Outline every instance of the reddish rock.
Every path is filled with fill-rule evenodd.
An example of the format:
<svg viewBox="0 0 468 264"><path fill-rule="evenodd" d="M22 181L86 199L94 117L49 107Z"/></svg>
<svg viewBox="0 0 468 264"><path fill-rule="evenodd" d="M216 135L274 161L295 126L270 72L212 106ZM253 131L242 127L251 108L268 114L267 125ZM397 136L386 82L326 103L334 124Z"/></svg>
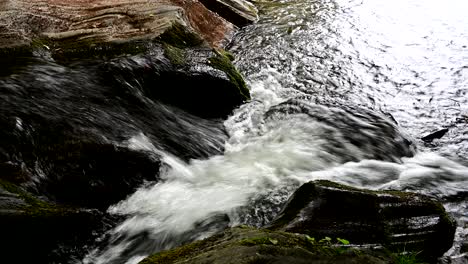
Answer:
<svg viewBox="0 0 468 264"><path fill-rule="evenodd" d="M197 33L213 47L220 47L231 37L236 27L214 12L209 10L201 2L186 0L153 0L147 1L111 0L46 0L42 1L8 0L0 0L0 47L9 47L34 43L35 40L47 37L53 40L72 40L95 43L104 42L121 42L142 39L153 39L161 34L175 23L181 24Z"/></svg>

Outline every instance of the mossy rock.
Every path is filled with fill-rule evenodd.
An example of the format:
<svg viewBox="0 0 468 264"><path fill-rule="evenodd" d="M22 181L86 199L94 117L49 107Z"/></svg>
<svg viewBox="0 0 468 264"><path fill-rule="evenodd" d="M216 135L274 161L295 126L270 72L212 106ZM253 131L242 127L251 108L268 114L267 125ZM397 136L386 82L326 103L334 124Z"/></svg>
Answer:
<svg viewBox="0 0 468 264"><path fill-rule="evenodd" d="M102 213L95 210L87 210L60 206L41 199L27 192L20 187L5 180L0 180L0 231L3 243L1 247L2 259L8 263L48 263L52 257L52 252L60 244L71 243L76 245L92 237L92 231L101 228L101 223Z"/></svg>
<svg viewBox="0 0 468 264"><path fill-rule="evenodd" d="M172 64L176 66L181 66L185 64L186 60L185 55L186 57L186 53L185 50L171 45L169 44L164 43L163 45L164 51L165 56L169 59Z"/></svg>
<svg viewBox="0 0 468 264"><path fill-rule="evenodd" d="M16 64L15 59L26 57L32 57L34 53L39 54L47 54L57 62L62 64L66 64L74 62L78 60L103 59L107 60L118 57L148 53L157 47L167 45L181 49L197 47L208 47L208 44L196 33L190 30L181 24L174 22L164 33L152 39L131 39L124 41L105 41L100 39L90 38L81 38L79 35L67 38L60 38L58 39L45 36L36 37L29 43L24 43L14 46L8 46L0 48L0 61L3 65Z"/></svg>
<svg viewBox="0 0 468 264"><path fill-rule="evenodd" d="M216 56L209 58L209 65L215 68L224 72L229 78L232 83L238 88L239 92L245 100L251 100L250 92L242 76L235 67L232 63L232 61L234 58L232 54L223 50L215 50Z"/></svg>
<svg viewBox="0 0 468 264"><path fill-rule="evenodd" d="M278 217L270 225L268 229L307 234L313 237L343 237L356 244L381 244L395 252L401 252L405 251L418 252L421 258L430 262L434 261L450 248L453 242L456 225L438 201L427 196L411 193L395 191L372 191L354 188L328 181L316 181L304 184L294 194Z"/></svg>
<svg viewBox="0 0 468 264"><path fill-rule="evenodd" d="M209 119L223 119L230 115L234 109L241 105L250 98L250 93L242 77L231 62L232 56L227 52L215 50L206 47L182 48L165 43L160 50L166 57L158 61L151 56L148 64L152 68L136 66L128 76L132 78L137 75L146 96L158 101L175 106L192 114Z"/></svg>
<svg viewBox="0 0 468 264"><path fill-rule="evenodd" d="M178 263L214 263L218 264L277 263L373 263L394 263L394 258L385 251L366 251L338 246L321 244L317 242L313 242L304 235L258 229L250 227L238 227L227 230L223 233L204 240L195 242L187 245L170 250L157 253L141 261L140 264Z"/></svg>
<svg viewBox="0 0 468 264"><path fill-rule="evenodd" d="M178 23L174 23L173 25L157 38L158 41L181 49L193 47L198 47L203 45L207 46L203 39L197 34L191 31L186 27Z"/></svg>

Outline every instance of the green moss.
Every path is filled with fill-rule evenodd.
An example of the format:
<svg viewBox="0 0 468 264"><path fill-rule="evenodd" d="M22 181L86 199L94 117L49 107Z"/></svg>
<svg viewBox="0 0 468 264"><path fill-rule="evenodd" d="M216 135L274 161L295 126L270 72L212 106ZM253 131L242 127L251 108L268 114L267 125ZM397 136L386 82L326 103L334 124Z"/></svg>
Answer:
<svg viewBox="0 0 468 264"><path fill-rule="evenodd" d="M234 61L235 60L235 56L230 52L225 50L217 50L217 52L223 56L224 56L230 60L230 61Z"/></svg>
<svg viewBox="0 0 468 264"><path fill-rule="evenodd" d="M18 195L19 198L23 200L29 205L35 207L48 207L46 202L44 202L36 198L22 189L16 185L4 180L0 180L0 187L9 192Z"/></svg>
<svg viewBox="0 0 468 264"><path fill-rule="evenodd" d="M410 254L400 254L396 255L395 260L396 258L396 264L425 264L425 262L421 261L419 258L417 253L412 253Z"/></svg>
<svg viewBox="0 0 468 264"><path fill-rule="evenodd" d="M185 61L185 58L186 54L184 50L170 45L165 43L163 44L164 52L165 56L171 61L171 63L177 66L179 66L184 65Z"/></svg>
<svg viewBox="0 0 468 264"><path fill-rule="evenodd" d="M203 241L198 241L191 244L185 246L179 247L169 251L163 251L153 255L143 260L140 264L162 264L174 262L175 260L183 258L186 256L191 254L199 248L204 244Z"/></svg>
<svg viewBox="0 0 468 264"><path fill-rule="evenodd" d="M172 263L178 260L189 258L191 256L195 255L205 248L209 247L215 242L219 235L217 235L204 240L196 241L192 243L185 245L169 250L159 252L150 256L138 263L141 264L161 264Z"/></svg>
<svg viewBox="0 0 468 264"><path fill-rule="evenodd" d="M338 260L336 263L347 263L348 258L353 258L355 263L383 263L375 261L365 262L375 256L381 255L385 259L391 259L390 255L354 249L326 245L316 242L311 243L306 236L298 234L246 227L228 229L224 233L206 240L200 241L167 251L160 252L147 258L139 263L144 264L167 263L221 263L225 264L260 263L291 263L291 261L297 260L304 264L304 260L316 259L319 263L335 263L333 260Z"/></svg>
<svg viewBox="0 0 468 264"><path fill-rule="evenodd" d="M190 31L182 25L178 23L174 23L171 27L158 37L159 41L181 49L189 47L194 47L202 45L204 41L196 34Z"/></svg>
<svg viewBox="0 0 468 264"><path fill-rule="evenodd" d="M229 55L225 51L221 51L215 50L216 56L209 58L209 62L212 67L222 71L226 73L231 82L238 88L240 93L244 98L244 100L250 100L250 92L243 78L234 66L231 61Z"/></svg>
<svg viewBox="0 0 468 264"><path fill-rule="evenodd" d="M0 179L0 187L7 191L11 193L20 195L23 191L17 186L16 185L4 180Z"/></svg>
<svg viewBox="0 0 468 264"><path fill-rule="evenodd" d="M27 205L21 208L22 214L33 217L49 217L53 216L66 215L71 213L74 211L67 208L64 208L47 202L35 197L21 188L16 185L4 180L0 180L0 187L9 192L18 196L18 198L24 201Z"/></svg>
<svg viewBox="0 0 468 264"><path fill-rule="evenodd" d="M234 228L234 233L244 234L248 237L242 239L237 242L239 246L248 246L246 247L260 246L264 247L267 246L271 248L294 248L299 247L307 250L314 253L318 253L328 255L340 254L344 251L335 250L338 249L330 244L320 243L313 240L307 235L295 234L279 231L272 231L264 229L259 229L253 228L241 230Z"/></svg>
<svg viewBox="0 0 468 264"><path fill-rule="evenodd" d="M117 42L95 43L98 41L92 40L78 40L74 39L66 40L54 41L47 39L42 39L36 42L37 47L44 47L50 51L54 59L60 62L67 62L76 59L89 59L96 58L103 59L116 57L126 55L134 55L146 52L149 46L147 43L140 41L123 42L123 43Z"/></svg>
<svg viewBox="0 0 468 264"><path fill-rule="evenodd" d="M239 242L240 245L245 246L250 246L264 244L277 244L278 242L278 240L266 237L253 237L255 238L244 239Z"/></svg>

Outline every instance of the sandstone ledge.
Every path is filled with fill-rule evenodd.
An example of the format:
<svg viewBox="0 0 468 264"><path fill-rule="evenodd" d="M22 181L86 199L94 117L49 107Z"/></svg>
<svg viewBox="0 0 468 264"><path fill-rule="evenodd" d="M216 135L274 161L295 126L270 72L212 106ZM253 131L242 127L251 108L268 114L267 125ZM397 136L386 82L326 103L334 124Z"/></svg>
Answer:
<svg viewBox="0 0 468 264"><path fill-rule="evenodd" d="M140 1L116 0L52 0L36 1L14 0L1 0L0 5L0 48L21 46L34 44L35 40L46 38L55 41L68 41L92 43L115 43L154 38L160 35L175 24L179 24L196 33L212 47L221 47L227 42L237 28L215 12L208 9L200 2L187 0L162 0ZM253 20L256 14L249 3L249 17ZM235 13L242 13L241 9ZM242 7L248 5L237 5Z"/></svg>

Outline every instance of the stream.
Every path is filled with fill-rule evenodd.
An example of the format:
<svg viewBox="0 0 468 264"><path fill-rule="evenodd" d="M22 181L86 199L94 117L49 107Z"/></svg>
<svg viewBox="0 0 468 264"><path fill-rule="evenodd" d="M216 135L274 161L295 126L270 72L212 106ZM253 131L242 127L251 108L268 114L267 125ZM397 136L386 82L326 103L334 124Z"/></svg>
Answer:
<svg viewBox="0 0 468 264"><path fill-rule="evenodd" d="M176 77L164 68L168 63L162 48L152 50L151 56L137 55L108 60L84 60L64 66L47 57L47 51L16 63L0 73L0 124L6 127L1 131L0 161L28 172L21 186L35 195L85 208L107 209L111 223L95 233L86 247L78 248L66 244L54 252L59 260L67 259L69 263L98 264L135 264L151 254L212 236L226 228L243 224L262 227L274 220L292 194L304 183L315 180L329 180L359 188L410 191L438 198L457 222L454 245L438 262L449 264L468 264L468 21L466 0L399 0L389 1L367 0L253 0L259 11L259 21L240 29L226 48L235 56L234 63L246 80L252 99L239 107L225 119L198 116L176 103L157 99L159 95L171 94L171 85ZM204 79L205 74L194 83L180 77L176 84L199 86L209 82L216 88L217 81ZM151 98L151 91L163 91ZM134 193L132 186L140 186ZM133 193L124 198L130 189Z"/></svg>
<svg viewBox="0 0 468 264"><path fill-rule="evenodd" d="M236 57L235 63L246 78L252 94L252 101L240 107L224 122L229 134L224 153L205 160L191 160L188 164L167 153L161 153L143 133L137 134L128 140L128 147L157 152L171 168L164 173L162 182L142 188L125 200L109 208L110 213L127 216L125 220L105 236L106 246L90 251L84 263L136 263L150 253L177 246L188 241L205 238L228 226L243 224L262 226L272 220L292 193L303 183L317 179L327 179L357 187L379 190L388 189L418 192L441 199L449 212L457 219L458 227L454 245L440 261L444 263L468 263L468 254L459 250L468 240L468 120L468 19L466 15L468 4L462 0L437 1L433 0L361 1L337 0L304 1L254 1L260 12L260 21L239 31L228 48ZM442 129L449 131L442 137L423 141L422 137Z"/></svg>

